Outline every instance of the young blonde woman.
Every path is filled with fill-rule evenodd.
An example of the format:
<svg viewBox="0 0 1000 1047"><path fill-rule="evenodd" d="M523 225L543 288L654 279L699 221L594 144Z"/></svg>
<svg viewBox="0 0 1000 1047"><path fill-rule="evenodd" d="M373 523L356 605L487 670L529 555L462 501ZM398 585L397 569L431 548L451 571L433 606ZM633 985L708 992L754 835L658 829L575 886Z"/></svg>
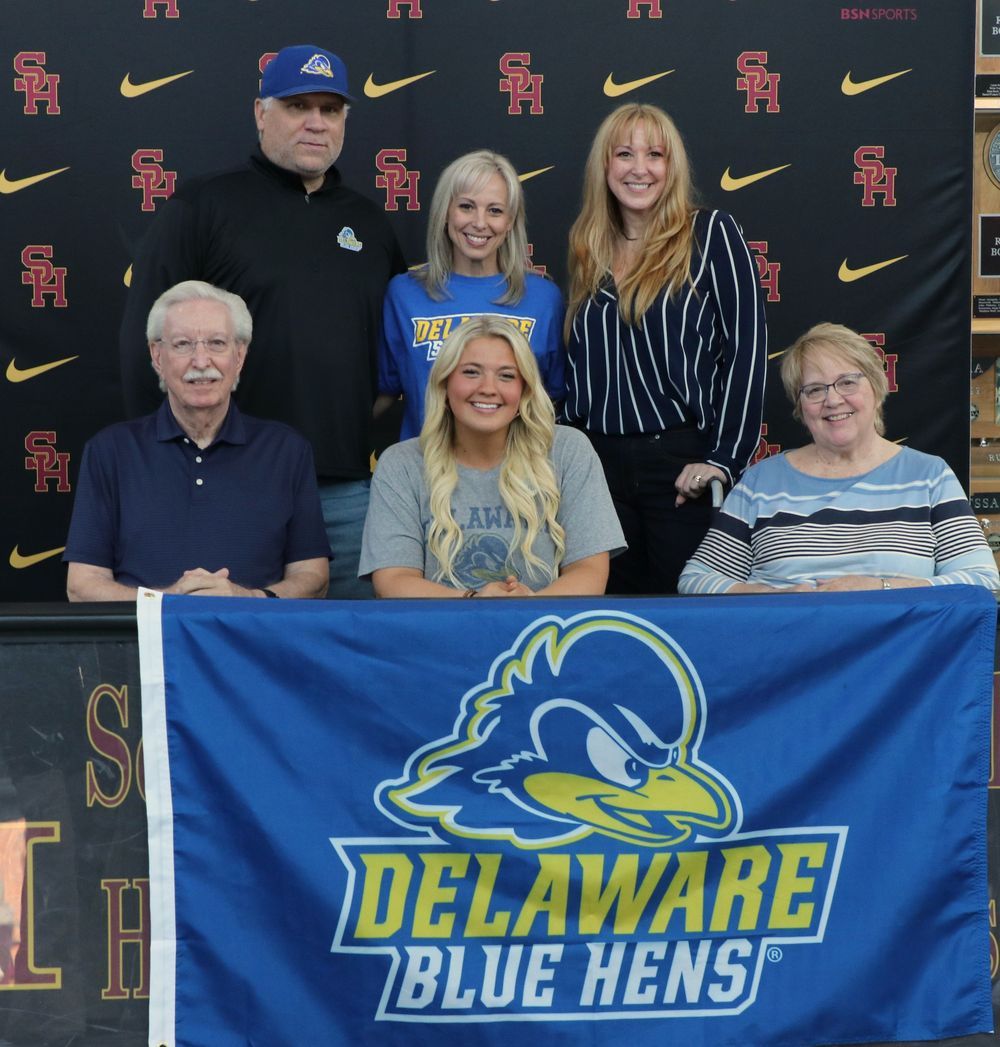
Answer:
<svg viewBox="0 0 1000 1047"><path fill-rule="evenodd" d="M607 582L609 557L622 549L624 542L598 459L583 434L554 424L554 412L527 339L503 317L486 315L467 321L444 343L432 369L427 388L425 421L420 437L391 446L381 456L373 480L359 573L371 577L377 597L482 597L603 594Z"/></svg>
<svg viewBox="0 0 1000 1047"><path fill-rule="evenodd" d="M402 393L405 407L400 439L418 436L423 420L424 397L428 376L442 342L467 318L488 313L505 315L526 336L537 359L546 390L557 403L565 396L565 354L561 334L564 312L561 293L552 282L528 270L526 222L523 191L515 169L506 157L481 149L458 158L445 169L437 182L428 217L427 264L411 272L402 274L390 281L383 307L383 333L379 350L379 397L376 415Z"/></svg>
<svg viewBox="0 0 1000 1047"><path fill-rule="evenodd" d="M709 526L711 506L706 492L713 477L733 484L747 464L759 440L766 364L766 326L755 264L734 219L725 212L702 210L695 205L686 153L679 133L667 114L654 106L630 104L613 111L599 127L586 164L582 210L571 231L569 256L570 290L566 324L569 364L565 417L588 433L601 459L630 550L611 565L611 593L675 592L678 575Z"/></svg>

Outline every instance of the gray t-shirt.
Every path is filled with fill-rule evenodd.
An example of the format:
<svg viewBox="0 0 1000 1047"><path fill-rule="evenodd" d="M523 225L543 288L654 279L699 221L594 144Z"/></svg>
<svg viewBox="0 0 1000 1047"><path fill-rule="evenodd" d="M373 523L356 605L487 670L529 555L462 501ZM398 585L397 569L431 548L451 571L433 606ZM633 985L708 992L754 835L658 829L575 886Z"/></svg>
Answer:
<svg viewBox="0 0 1000 1047"><path fill-rule="evenodd" d="M411 439L387 448L381 456L373 479L358 574L363 578L379 568L410 567L421 570L426 578L438 581L439 563L426 548L431 515L418 439ZM451 502L452 512L463 532L464 542L454 562L454 571L463 587L476 588L512 574L534 590L543 588L550 579L529 572L518 549L511 549L515 522L501 499L498 485L500 468L484 471L458 466L459 481ZM566 532L563 566L607 550L613 555L625 550L625 541L598 458L583 432L557 425L551 458L561 496L557 519ZM554 563L554 547L546 528L536 539L533 550L548 564Z"/></svg>

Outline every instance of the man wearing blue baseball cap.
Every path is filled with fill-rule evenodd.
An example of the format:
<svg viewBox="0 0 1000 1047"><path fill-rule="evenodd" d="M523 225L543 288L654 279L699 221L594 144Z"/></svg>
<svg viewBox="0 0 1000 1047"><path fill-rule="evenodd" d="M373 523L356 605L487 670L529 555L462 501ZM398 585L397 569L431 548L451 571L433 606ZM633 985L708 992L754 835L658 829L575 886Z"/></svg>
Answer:
<svg viewBox="0 0 1000 1047"><path fill-rule="evenodd" d="M346 66L337 55L307 45L285 48L264 69L261 85L261 97L255 101L255 114L262 152L280 167L299 174L307 191L312 192L322 186L327 171L336 161L342 149L348 105L353 99L348 90Z"/></svg>
<svg viewBox="0 0 1000 1047"><path fill-rule="evenodd" d="M356 579L370 474L371 422L382 299L388 279L406 268L398 244L381 207L344 185L335 165L343 146L350 93L346 65L336 54L311 44L281 49L265 67L254 111L260 146L243 168L185 183L160 209L136 255L120 341L122 377L128 415L152 412L159 398L145 359L145 318L152 303L168 287L185 279L203 279L243 297L253 316L256 349L245 366L236 398L244 412L286 422L301 431L312 444L327 531L332 549L329 598L371 596L370 584Z"/></svg>

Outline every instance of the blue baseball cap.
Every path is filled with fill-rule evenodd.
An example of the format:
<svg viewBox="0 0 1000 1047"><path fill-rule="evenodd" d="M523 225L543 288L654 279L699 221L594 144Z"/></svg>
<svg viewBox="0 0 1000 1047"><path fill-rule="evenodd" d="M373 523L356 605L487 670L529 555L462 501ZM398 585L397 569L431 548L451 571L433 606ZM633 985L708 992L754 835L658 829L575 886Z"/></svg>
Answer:
<svg viewBox="0 0 1000 1047"><path fill-rule="evenodd" d="M355 100L349 92L346 66L338 56L324 49L311 45L296 45L287 47L278 52L263 70L261 86L261 97L286 97L298 94L316 92L329 92L339 94L349 101Z"/></svg>

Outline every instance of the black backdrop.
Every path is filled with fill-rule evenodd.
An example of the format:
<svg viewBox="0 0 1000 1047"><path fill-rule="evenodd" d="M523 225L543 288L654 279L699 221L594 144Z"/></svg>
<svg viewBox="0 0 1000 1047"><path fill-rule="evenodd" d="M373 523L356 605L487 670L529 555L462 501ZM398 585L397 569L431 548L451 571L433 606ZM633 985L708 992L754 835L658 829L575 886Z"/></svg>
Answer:
<svg viewBox="0 0 1000 1047"><path fill-rule="evenodd" d="M533 261L563 284L566 233L577 208L583 161L596 123L620 101L647 100L671 111L686 138L703 202L732 211L756 249L767 292L772 354L820 319L847 323L883 344L891 391L888 436L942 456L967 480L973 0L920 0L907 7L859 5L847 0L454 0L120 0L100 5L47 0L5 0L0 17L7 80L0 88L0 434L0 600L60 599L64 589L63 547L82 444L99 428L121 417L116 340L133 250L173 181L240 163L254 145L252 110L262 56L290 43L313 42L338 51L347 61L355 95L341 167L348 181L385 205L411 263L421 261L426 208L438 173L455 155L488 146L508 154L525 180ZM802 442L781 392L773 359L760 455ZM187 74L127 98L122 78L139 85ZM616 88L659 74L667 74L613 97ZM749 175L777 169L766 177L727 190ZM428 75L382 94L381 88L423 73ZM143 211L143 179L153 191Z"/></svg>

